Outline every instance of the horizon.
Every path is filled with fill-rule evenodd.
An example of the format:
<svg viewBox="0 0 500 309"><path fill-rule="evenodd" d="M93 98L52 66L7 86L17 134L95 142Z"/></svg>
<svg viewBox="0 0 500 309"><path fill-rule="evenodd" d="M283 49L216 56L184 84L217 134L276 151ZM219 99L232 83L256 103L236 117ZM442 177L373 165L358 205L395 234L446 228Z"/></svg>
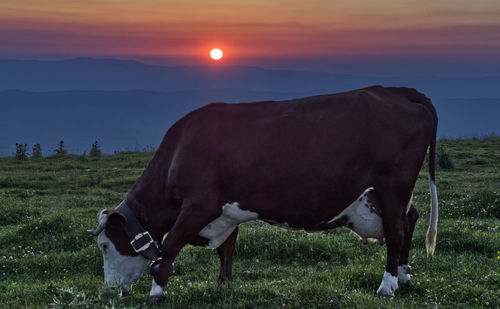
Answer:
<svg viewBox="0 0 500 309"><path fill-rule="evenodd" d="M217 68L221 70L232 68L252 68L271 71L288 71L314 73L324 73L334 75L347 75L365 77L376 77L421 76L446 77L455 78L478 77L495 77L500 76L500 68L498 71L491 69L491 73L459 73L451 71L447 72L413 72L403 71L389 71L381 72L373 71L369 71L351 70L351 72L343 71L332 71L327 69L323 69L311 67L307 68L295 67L290 67L279 65L274 65L267 66L264 64L248 64L244 63L238 64L225 63L221 64L206 63L178 64L173 64L164 59L162 60L146 58L132 58L87 56L72 56L58 57L47 59L42 57L38 58L29 57L25 58L21 57L0 57L0 61L39 62L68 62L78 60L109 61L113 61L134 62L142 65L169 68Z"/></svg>

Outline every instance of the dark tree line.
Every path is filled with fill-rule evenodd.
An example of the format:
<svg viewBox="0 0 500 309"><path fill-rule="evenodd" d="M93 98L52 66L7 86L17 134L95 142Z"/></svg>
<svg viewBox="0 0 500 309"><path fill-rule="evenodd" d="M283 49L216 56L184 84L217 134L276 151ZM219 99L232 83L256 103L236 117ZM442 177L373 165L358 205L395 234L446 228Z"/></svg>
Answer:
<svg viewBox="0 0 500 309"><path fill-rule="evenodd" d="M28 159L28 144L16 143L16 150L13 156L18 160L24 160ZM91 148L89 154L90 157L98 157L102 155L101 146L97 140L91 145ZM38 143L33 146L30 158L35 159L39 159L43 157L41 145ZM54 156L64 156L68 154L68 152L65 148L63 139L61 140L58 145L54 152Z"/></svg>

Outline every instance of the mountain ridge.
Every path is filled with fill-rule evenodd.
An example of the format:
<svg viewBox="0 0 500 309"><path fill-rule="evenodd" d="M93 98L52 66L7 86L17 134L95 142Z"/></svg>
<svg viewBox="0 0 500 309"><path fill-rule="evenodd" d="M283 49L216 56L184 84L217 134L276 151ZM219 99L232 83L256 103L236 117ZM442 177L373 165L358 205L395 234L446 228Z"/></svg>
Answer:
<svg viewBox="0 0 500 309"><path fill-rule="evenodd" d="M496 89L500 82L500 76L489 76L453 77L412 75L400 76L374 76L273 69L249 66L229 66L216 64L205 66L168 66L147 64L139 61L107 58L72 58L64 60L43 61L37 60L16 60L0 59L0 90L16 89L32 91L97 90L125 90L138 89L169 92L182 90L186 91L204 89L244 89L256 91L283 92L287 93L292 89L299 93L332 93L366 87L375 84L387 86L404 86L415 88L432 98L458 97L462 98L491 97L500 97Z"/></svg>

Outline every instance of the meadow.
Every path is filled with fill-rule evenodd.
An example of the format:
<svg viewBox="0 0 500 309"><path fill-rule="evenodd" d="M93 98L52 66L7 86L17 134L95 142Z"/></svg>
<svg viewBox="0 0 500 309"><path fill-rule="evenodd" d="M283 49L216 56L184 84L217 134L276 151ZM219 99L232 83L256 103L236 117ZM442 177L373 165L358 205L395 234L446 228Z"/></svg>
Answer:
<svg viewBox="0 0 500 309"><path fill-rule="evenodd" d="M92 158L81 155L57 156L23 160L0 158L0 303L2 308L292 308L496 308L500 306L500 138L441 140L438 145L446 148L454 167L437 171L437 183L440 206L440 216L436 254L432 257L426 255L424 240L429 218L429 198L427 168L422 170L414 192L414 203L420 214L413 240L410 262L414 276L409 286L400 286L394 299L385 299L375 295L384 271L386 248L377 244L364 244L346 228L311 234L301 231L290 231L259 222L241 224L233 270L234 282L223 285L218 284L219 261L215 251L197 247L185 247L176 261L176 274L170 279L166 302L151 306L146 302L152 279L147 270L130 295L121 297L117 289L103 286L102 258L94 238L85 231L96 227L98 211L104 208L114 208L125 196L152 157L152 153L120 153Z"/></svg>

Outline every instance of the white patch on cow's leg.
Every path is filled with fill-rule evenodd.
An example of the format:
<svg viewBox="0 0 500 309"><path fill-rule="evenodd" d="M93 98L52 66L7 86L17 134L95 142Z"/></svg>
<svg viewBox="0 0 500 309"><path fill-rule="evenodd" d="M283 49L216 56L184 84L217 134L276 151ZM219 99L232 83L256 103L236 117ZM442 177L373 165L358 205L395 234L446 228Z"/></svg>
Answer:
<svg viewBox="0 0 500 309"><path fill-rule="evenodd" d="M409 265L405 265L407 264L398 266L398 283L403 284L405 284L409 282L412 276L410 273L410 269Z"/></svg>
<svg viewBox="0 0 500 309"><path fill-rule="evenodd" d="M212 249L218 248L230 235L239 224L248 221L258 219L258 214L254 212L240 209L239 203L235 202L233 203L228 203L222 206L222 213L220 216L210 223L199 232L199 235L209 240L209 244L205 247Z"/></svg>
<svg viewBox="0 0 500 309"><path fill-rule="evenodd" d="M149 301L152 302L158 302L162 300L166 297L165 292L165 291L167 287L163 287L157 284L155 280L153 278L152 282L152 286L151 290L149 294Z"/></svg>
<svg viewBox="0 0 500 309"><path fill-rule="evenodd" d="M338 215L326 223L329 224L336 220L340 220L345 217L348 221L344 225L352 230L361 237L364 242L367 240L377 240L380 242L384 237L382 219L376 211L374 211L374 207L368 200L368 195L370 191L374 190L374 187L368 188L353 202Z"/></svg>
<svg viewBox="0 0 500 309"><path fill-rule="evenodd" d="M384 274L382 281L376 293L384 297L394 297L394 293L395 291L398 287L398 277L394 276L392 276L389 272L385 271Z"/></svg>

